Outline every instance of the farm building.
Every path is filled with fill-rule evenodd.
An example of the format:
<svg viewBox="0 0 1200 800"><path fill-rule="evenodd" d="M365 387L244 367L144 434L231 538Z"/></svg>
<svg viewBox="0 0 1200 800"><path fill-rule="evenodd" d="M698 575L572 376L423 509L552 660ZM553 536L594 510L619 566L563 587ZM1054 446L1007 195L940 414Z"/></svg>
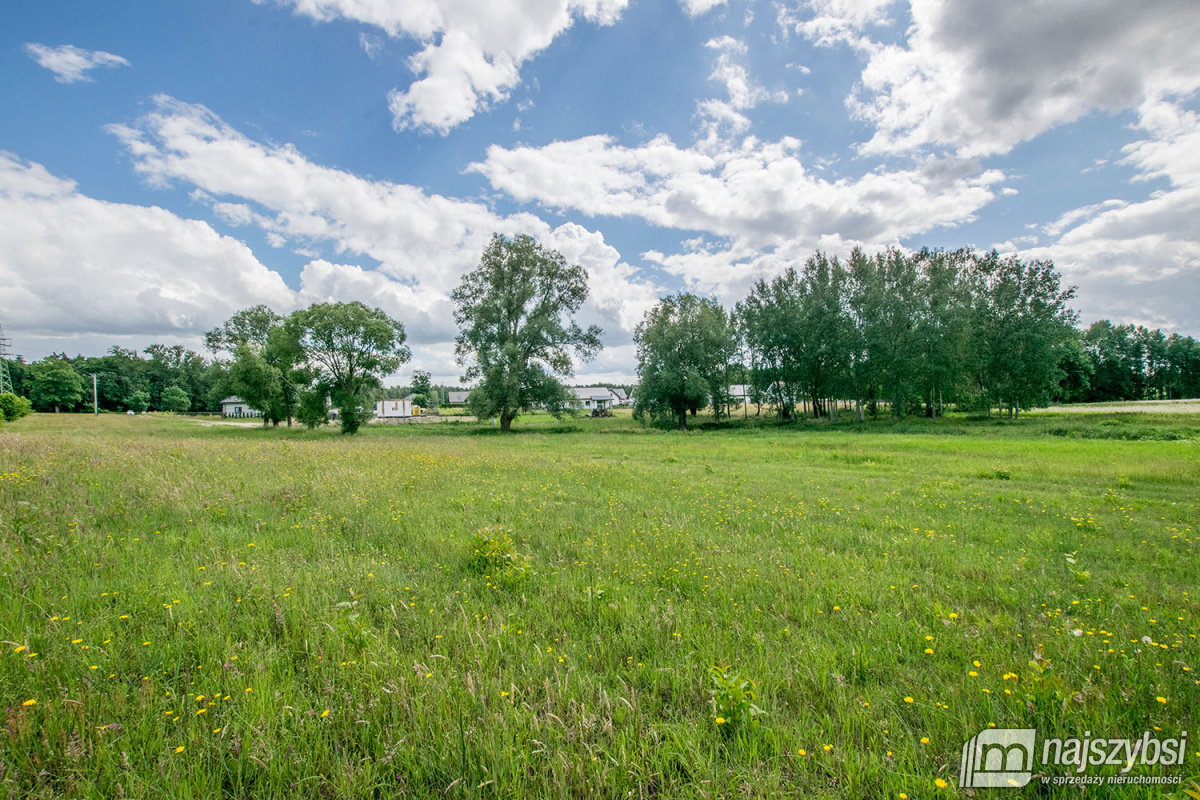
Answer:
<svg viewBox="0 0 1200 800"><path fill-rule="evenodd" d="M461 405L466 403L470 391L448 391L448 404L453 405Z"/></svg>
<svg viewBox="0 0 1200 800"><path fill-rule="evenodd" d="M395 399L393 400L383 400L376 403L375 412L375 416L380 419L390 419L409 418L414 416L416 409L410 399Z"/></svg>
<svg viewBox="0 0 1200 800"><path fill-rule="evenodd" d="M262 412L249 406L245 401L236 396L230 396L220 401L222 415L226 417L260 417Z"/></svg>

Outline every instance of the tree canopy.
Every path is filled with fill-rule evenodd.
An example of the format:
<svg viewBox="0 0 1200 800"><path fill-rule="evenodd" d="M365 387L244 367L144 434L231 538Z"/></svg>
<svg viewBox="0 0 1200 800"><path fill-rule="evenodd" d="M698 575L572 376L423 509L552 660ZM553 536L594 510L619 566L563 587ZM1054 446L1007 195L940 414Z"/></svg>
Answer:
<svg viewBox="0 0 1200 800"><path fill-rule="evenodd" d="M635 331L635 343L637 347L639 380L634 413L640 417L648 414L654 417L671 416L679 429L686 429L688 412L711 404L715 410L722 406L727 392L728 368L737 347L729 316L715 300L688 293L667 296L648 312Z"/></svg>
<svg viewBox="0 0 1200 800"><path fill-rule="evenodd" d="M314 384L326 389L339 411L339 419L343 434L355 434L368 415L369 390L381 388L381 378L393 372L410 358L404 326L377 308L372 309L359 302L319 303L293 313L285 323L288 340L295 342L302 361L310 368Z"/></svg>
<svg viewBox="0 0 1200 800"><path fill-rule="evenodd" d="M458 363L465 368L464 381L476 384L469 397L469 406L479 418L497 417L504 433L510 431L512 421L522 412L539 406L558 416L574 411L574 398L558 379L573 375L573 358L589 362L601 348L601 329L594 325L583 330L573 318L588 294L587 272L580 266L569 266L562 254L544 247L525 234L509 239L496 233L482 255L480 265L465 276L451 296L459 329L455 350Z"/></svg>

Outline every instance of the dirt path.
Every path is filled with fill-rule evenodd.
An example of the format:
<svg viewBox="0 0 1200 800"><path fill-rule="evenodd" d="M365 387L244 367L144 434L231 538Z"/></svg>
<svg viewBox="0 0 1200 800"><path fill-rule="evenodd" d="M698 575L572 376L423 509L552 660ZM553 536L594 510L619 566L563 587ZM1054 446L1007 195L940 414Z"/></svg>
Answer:
<svg viewBox="0 0 1200 800"><path fill-rule="evenodd" d="M1138 412L1161 413L1200 413L1200 400L1169 400L1102 403L1052 406L1038 411L1068 413L1133 413Z"/></svg>

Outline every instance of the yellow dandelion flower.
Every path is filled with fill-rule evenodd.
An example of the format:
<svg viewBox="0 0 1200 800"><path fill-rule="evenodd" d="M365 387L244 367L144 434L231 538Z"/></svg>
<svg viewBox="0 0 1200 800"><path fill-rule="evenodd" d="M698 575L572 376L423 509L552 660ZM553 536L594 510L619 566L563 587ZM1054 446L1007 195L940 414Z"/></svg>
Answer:
<svg viewBox="0 0 1200 800"><path fill-rule="evenodd" d="M325 718L330 714L330 710L327 709L322 712L321 717L321 718Z"/></svg>
<svg viewBox="0 0 1200 800"><path fill-rule="evenodd" d="M919 740L921 744L929 744L930 740L929 737L923 737Z"/></svg>
<svg viewBox="0 0 1200 800"><path fill-rule="evenodd" d="M914 702L913 698L909 696L904 697L904 702L910 704Z"/></svg>
<svg viewBox="0 0 1200 800"><path fill-rule="evenodd" d="M945 789L949 784L944 780L940 778L935 780L935 785L939 788Z"/></svg>
<svg viewBox="0 0 1200 800"><path fill-rule="evenodd" d="M17 647L12 651L15 653L19 653L25 650L27 646L23 645Z"/></svg>
<svg viewBox="0 0 1200 800"><path fill-rule="evenodd" d="M934 653L933 649L929 648L924 649L925 654L931 655Z"/></svg>
<svg viewBox="0 0 1200 800"><path fill-rule="evenodd" d="M185 750L185 746L178 746L174 751L176 754L181 753Z"/></svg>
<svg viewBox="0 0 1200 800"><path fill-rule="evenodd" d="M36 704L38 700L34 699L30 699L23 702L22 705L28 707Z"/></svg>
<svg viewBox="0 0 1200 800"><path fill-rule="evenodd" d="M716 724L720 725L725 723L725 719L722 717L716 717Z"/></svg>
<svg viewBox="0 0 1200 800"><path fill-rule="evenodd" d="M1167 699L1165 697L1159 696L1157 697L1156 698L1157 702L1164 704L1167 703Z"/></svg>
<svg viewBox="0 0 1200 800"><path fill-rule="evenodd" d="M797 751L799 756L803 756L807 755L806 750L804 749L800 749Z"/></svg>
<svg viewBox="0 0 1200 800"><path fill-rule="evenodd" d="M831 751L833 749L833 745L831 744L827 744L823 746L823 749L827 752Z"/></svg>

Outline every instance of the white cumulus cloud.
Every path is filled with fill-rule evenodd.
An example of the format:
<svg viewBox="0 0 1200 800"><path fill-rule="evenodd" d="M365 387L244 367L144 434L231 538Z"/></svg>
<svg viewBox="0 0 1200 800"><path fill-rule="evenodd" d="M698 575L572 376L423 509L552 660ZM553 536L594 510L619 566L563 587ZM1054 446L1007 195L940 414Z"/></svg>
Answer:
<svg viewBox="0 0 1200 800"><path fill-rule="evenodd" d="M1005 153L1018 143L1097 111L1113 112L1136 107L1149 100L1190 94L1200 87L1196 42L1200 39L1200 15L1193 0L1161 0L1132 3L1121 0L1010 0L910 0L911 24L902 43L884 44L870 39L870 27L884 22L890 3L873 0L813 0L783 14L780 20L819 44L851 43L867 57L860 84L847 101L853 114L875 126L875 133L862 149L868 153L903 153L927 147L948 148L965 157Z"/></svg>
<svg viewBox="0 0 1200 800"><path fill-rule="evenodd" d="M446 133L489 105L505 100L520 81L520 67L581 18L601 26L615 23L630 0L492 0L483 3L470 0L278 0L301 14L320 21L343 18L377 27L390 36L416 38L422 48L409 59L409 67L418 78L406 88L394 90L388 98L396 129L416 128Z"/></svg>
<svg viewBox="0 0 1200 800"><path fill-rule="evenodd" d="M72 45L64 45L53 47L38 43L27 43L23 48L39 65L54 72L56 82L68 83L93 80L87 73L97 67L129 66L130 62L123 57L102 51L85 50Z"/></svg>
<svg viewBox="0 0 1200 800"><path fill-rule="evenodd" d="M204 107L159 96L154 110L131 125L110 127L126 146L137 170L153 184L163 186L181 182L195 187L190 196L209 205L220 218L233 225L257 225L277 244L309 252L308 247L331 243L343 263L348 256L378 261L377 269L315 259L301 276L303 298L347 295L357 300L374 293L409 321L414 341L436 342L452 331L448 295L465 273L476 266L493 233L528 233L588 269L592 276L589 306L612 327L631 332L654 289L596 233L571 224L553 228L531 213L499 216L482 203L429 194L410 185L369 179L311 162L292 145L267 145L248 138Z"/></svg>
<svg viewBox="0 0 1200 800"><path fill-rule="evenodd" d="M12 154L0 153L0 287L0 320L23 335L135 334L153 337L192 334L220 322L237 309L262 302L284 311L294 306L294 296L279 275L261 264L244 243L218 233L204 221L181 218L165 209L107 202L81 194L73 182L53 175L40 164L27 162Z"/></svg>
<svg viewBox="0 0 1200 800"><path fill-rule="evenodd" d="M1200 335L1200 311L1194 299L1200 296L1200 235L1194 223L1200 216L1200 115L1167 101L1149 101L1139 108L1139 129L1147 136L1124 147L1123 163L1137 170L1137 181L1163 180L1166 184L1140 203L1115 198L1069 211L1043 229L1057 239L1048 246L1023 251L1027 256L1053 259L1068 279L1081 287L1079 302L1085 321L1105 317Z"/></svg>

